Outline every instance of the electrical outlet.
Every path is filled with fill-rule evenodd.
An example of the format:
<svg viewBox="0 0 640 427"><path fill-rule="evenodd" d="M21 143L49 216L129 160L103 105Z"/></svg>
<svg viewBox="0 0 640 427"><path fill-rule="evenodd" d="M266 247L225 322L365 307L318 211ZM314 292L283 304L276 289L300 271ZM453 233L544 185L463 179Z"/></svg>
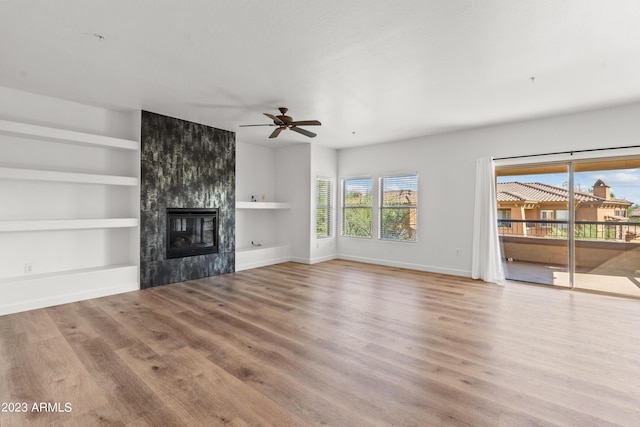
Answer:
<svg viewBox="0 0 640 427"><path fill-rule="evenodd" d="M456 248L455 251L456 255L459 256L460 256L461 252L460 248Z"/></svg>
<svg viewBox="0 0 640 427"><path fill-rule="evenodd" d="M27 275L32 273L33 269L32 263L25 263L24 266L24 274Z"/></svg>

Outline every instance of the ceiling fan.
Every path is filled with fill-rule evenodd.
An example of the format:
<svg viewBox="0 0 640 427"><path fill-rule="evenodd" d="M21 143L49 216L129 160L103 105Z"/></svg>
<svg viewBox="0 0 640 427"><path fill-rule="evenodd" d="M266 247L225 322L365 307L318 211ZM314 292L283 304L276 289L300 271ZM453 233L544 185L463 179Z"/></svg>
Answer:
<svg viewBox="0 0 640 427"><path fill-rule="evenodd" d="M265 126L278 126L271 134L268 138L276 138L282 130L289 129L296 132L311 138L315 137L316 134L307 130L303 129L297 126L318 126L322 124L319 121L315 120L294 121L292 117L286 115L288 109L284 107L280 107L279 110L281 114L277 116L267 113L262 113L266 116L273 120L273 124L240 125L240 127Z"/></svg>

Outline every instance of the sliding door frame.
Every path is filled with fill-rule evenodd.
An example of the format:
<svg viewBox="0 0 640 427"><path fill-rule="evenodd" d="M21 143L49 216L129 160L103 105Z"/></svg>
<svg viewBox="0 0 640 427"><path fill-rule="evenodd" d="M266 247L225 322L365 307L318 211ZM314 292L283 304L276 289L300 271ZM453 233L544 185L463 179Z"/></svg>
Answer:
<svg viewBox="0 0 640 427"><path fill-rule="evenodd" d="M537 168L560 166L568 166L568 208L569 212L568 225L569 229L568 236L568 257L569 289L575 289L576 257L575 230L575 189L574 176L576 164L603 161L611 161L635 158L640 158L640 147L625 147L621 148L590 150L576 152L558 153L496 159L494 161L495 170L524 167Z"/></svg>

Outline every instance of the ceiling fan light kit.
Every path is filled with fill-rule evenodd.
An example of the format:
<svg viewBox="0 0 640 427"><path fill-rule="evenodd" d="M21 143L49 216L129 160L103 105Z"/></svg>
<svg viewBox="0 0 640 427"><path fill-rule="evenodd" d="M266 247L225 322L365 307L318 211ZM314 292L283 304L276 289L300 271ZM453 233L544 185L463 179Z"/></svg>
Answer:
<svg viewBox="0 0 640 427"><path fill-rule="evenodd" d="M283 130L288 129L306 136L312 138L316 136L316 134L298 126L318 126L322 124L317 120L312 120L294 121L291 116L286 115L288 109L284 107L279 107L280 115L274 115L267 113L262 113L273 121L273 124L240 125L240 127L265 126L278 126L270 135L269 138L276 138Z"/></svg>

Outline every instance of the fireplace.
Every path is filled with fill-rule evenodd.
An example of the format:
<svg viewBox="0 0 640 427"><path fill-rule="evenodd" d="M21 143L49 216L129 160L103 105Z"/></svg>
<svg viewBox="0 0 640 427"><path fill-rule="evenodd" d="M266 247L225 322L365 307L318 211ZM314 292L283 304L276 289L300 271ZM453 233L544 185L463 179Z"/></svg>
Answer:
<svg viewBox="0 0 640 427"><path fill-rule="evenodd" d="M167 208L167 215L166 250L166 259L174 258L194 256L198 255L216 253L218 252L218 209L197 209Z"/></svg>

